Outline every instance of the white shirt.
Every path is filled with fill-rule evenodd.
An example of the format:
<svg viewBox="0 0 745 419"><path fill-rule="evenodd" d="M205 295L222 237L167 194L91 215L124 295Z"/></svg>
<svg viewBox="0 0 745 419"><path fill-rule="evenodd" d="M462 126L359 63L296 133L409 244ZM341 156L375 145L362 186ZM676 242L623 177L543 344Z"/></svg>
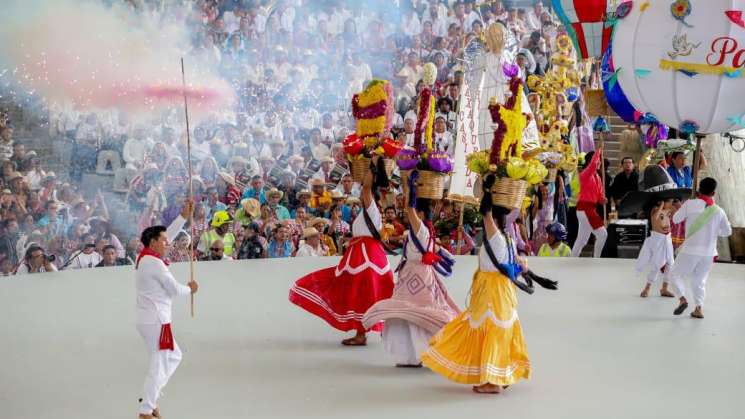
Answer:
<svg viewBox="0 0 745 419"><path fill-rule="evenodd" d="M325 256L326 252L322 245L319 244L318 250L304 242L299 245L300 246L296 254L296 257L316 257Z"/></svg>
<svg viewBox="0 0 745 419"><path fill-rule="evenodd" d="M322 127L318 128L320 129L322 141L335 142L336 134L336 130L333 126L330 128L326 128Z"/></svg>
<svg viewBox="0 0 745 419"><path fill-rule="evenodd" d="M146 154L152 146L151 142L148 140L144 140L128 139L125 144L123 150L123 158L129 168L135 168L135 164L144 164Z"/></svg>
<svg viewBox="0 0 745 419"><path fill-rule="evenodd" d="M509 262L509 255L507 246L507 242L504 235L500 232L498 232L489 239L489 243L497 260L501 264L505 264ZM484 246L482 246L479 252L479 270L486 272L499 272L492 262ZM517 251L514 248L514 241L513 246L514 254L517 255Z"/></svg>
<svg viewBox="0 0 745 419"><path fill-rule="evenodd" d="M713 257L718 255L716 248L718 237L729 237L732 233L732 228L724 211L719 207L717 213L697 232L692 236L689 235L691 227L698 216L703 213L706 207L706 203L700 199L688 199L673 216L673 222L677 224L683 221L686 221L686 238L679 252L681 255L685 254L692 255Z"/></svg>
<svg viewBox="0 0 745 419"><path fill-rule="evenodd" d="M23 263L17 270L16 275L21 274L30 274L29 269L27 264ZM52 268L50 272L54 272L58 271L58 270L54 264L50 264ZM41 266L38 273L40 273L47 272L44 266Z"/></svg>
<svg viewBox="0 0 745 419"><path fill-rule="evenodd" d="M443 133L434 133L434 147L436 151L442 152L446 152L452 155L453 153L452 147L453 143L452 134L448 130Z"/></svg>
<svg viewBox="0 0 745 419"><path fill-rule="evenodd" d="M427 251L430 238L430 234L429 229L425 226L424 222L420 220L420 224L418 232L416 236L423 248ZM411 239L407 240L406 251L406 255L410 258L414 255L421 255L421 253ZM413 233L413 229L404 233L408 235Z"/></svg>
<svg viewBox="0 0 745 419"><path fill-rule="evenodd" d="M652 231L650 236L646 238L644 242L636 263L636 271L638 275L647 270L654 270L659 271L662 267L667 266L668 268L672 267L674 260L674 254L672 240L672 236L669 234L666 235L658 232Z"/></svg>
<svg viewBox="0 0 745 419"><path fill-rule="evenodd" d="M363 212L360 212L352 223L352 233L354 237L367 236L371 237L373 236L367 226ZM379 232L382 228L382 218L379 210L375 202L371 202L370 206L367 209L368 214L373 223L373 224Z"/></svg>
<svg viewBox="0 0 745 419"><path fill-rule="evenodd" d="M152 256L143 256L136 269L136 323L141 324L162 324L171 323L171 316L172 298L179 295L188 295L192 292L189 287L178 282L162 260ZM166 232L169 241L173 241L186 222L180 215L171 223Z"/></svg>
<svg viewBox="0 0 745 419"><path fill-rule="evenodd" d="M315 145L311 145L311 150L312 154L315 159L320 160L325 157L329 157L331 156L331 152L329 147L324 144L320 143L322 144Z"/></svg>
<svg viewBox="0 0 745 419"><path fill-rule="evenodd" d="M78 254L73 261L70 266L73 269L78 269L91 268L95 266L103 260L100 254L95 251L89 254L83 253Z"/></svg>

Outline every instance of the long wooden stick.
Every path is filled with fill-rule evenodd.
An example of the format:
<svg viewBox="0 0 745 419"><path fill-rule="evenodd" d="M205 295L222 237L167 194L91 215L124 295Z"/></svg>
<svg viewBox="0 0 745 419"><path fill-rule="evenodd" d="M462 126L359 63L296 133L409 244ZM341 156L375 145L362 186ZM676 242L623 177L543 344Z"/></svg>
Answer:
<svg viewBox="0 0 745 419"><path fill-rule="evenodd" d="M460 202L460 204L459 225L458 230L456 248L456 254L459 255L461 254L462 230L464 219L465 200L464 200Z"/></svg>
<svg viewBox="0 0 745 419"><path fill-rule="evenodd" d="M699 174L700 159L701 147L701 136L696 136L696 146L694 154L693 168L693 172L691 198L695 198L697 191L697 185Z"/></svg>
<svg viewBox="0 0 745 419"><path fill-rule="evenodd" d="M605 169L605 156L606 150L604 149L606 133L601 133L601 140L600 145L603 154L600 158L601 168L602 188L604 196L607 192L605 189L606 182ZM603 213L603 217L604 225L608 226L607 225L607 203L602 206ZM608 198L606 194L606 199Z"/></svg>
<svg viewBox="0 0 745 419"><path fill-rule="evenodd" d="M191 235L189 258L190 276L190 281L194 280L194 256L195 229L193 217L194 208L193 195L192 168L190 130L185 78L184 61L182 56L181 60L182 82L186 126L187 140L188 183L189 182L188 198L192 205L192 210L189 216L190 231ZM192 292L190 300L190 312L192 319L194 316L194 295Z"/></svg>

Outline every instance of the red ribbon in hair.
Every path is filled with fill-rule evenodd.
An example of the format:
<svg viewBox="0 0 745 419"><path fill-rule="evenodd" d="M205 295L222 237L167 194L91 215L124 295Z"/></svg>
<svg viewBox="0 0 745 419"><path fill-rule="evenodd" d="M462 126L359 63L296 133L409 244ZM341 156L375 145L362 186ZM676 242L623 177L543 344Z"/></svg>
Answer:
<svg viewBox="0 0 745 419"><path fill-rule="evenodd" d="M161 331L159 341L159 350L169 350L174 351L174 341L170 322L161 326Z"/></svg>

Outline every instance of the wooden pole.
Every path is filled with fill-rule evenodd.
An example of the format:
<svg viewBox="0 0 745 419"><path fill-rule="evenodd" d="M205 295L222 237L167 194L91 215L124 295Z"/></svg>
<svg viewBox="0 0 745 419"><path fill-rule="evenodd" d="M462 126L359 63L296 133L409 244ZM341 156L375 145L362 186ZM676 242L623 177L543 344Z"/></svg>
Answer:
<svg viewBox="0 0 745 419"><path fill-rule="evenodd" d="M602 185L601 185L604 195L607 191L605 189L606 182L605 171L605 154L604 143L605 137L608 133L602 133L600 139L600 146L604 154L600 158L601 167L601 171ZM604 204L602 209L604 225L608 226L607 225L607 204Z"/></svg>
<svg viewBox="0 0 745 419"><path fill-rule="evenodd" d="M186 88L184 64L183 56L181 59L182 82L187 138L187 148L188 178L189 185L188 194L188 199L192 204L192 210L189 216L190 231L191 235L189 258L190 277L190 281L194 281L194 256L195 230L193 216L194 208L193 193L192 170L191 145L190 136L190 129ZM190 312L192 319L194 316L194 295L192 292L190 300Z"/></svg>
<svg viewBox="0 0 745 419"><path fill-rule="evenodd" d="M696 198L697 189L698 177L700 162L701 145L701 141L702 137L700 136L696 136L696 146L694 154L693 168L693 172L691 198Z"/></svg>
<svg viewBox="0 0 745 419"><path fill-rule="evenodd" d="M463 223L464 219L464 214L465 202L464 200L460 202L460 208L459 221L457 237L456 250L456 255L460 255L461 250L462 232Z"/></svg>

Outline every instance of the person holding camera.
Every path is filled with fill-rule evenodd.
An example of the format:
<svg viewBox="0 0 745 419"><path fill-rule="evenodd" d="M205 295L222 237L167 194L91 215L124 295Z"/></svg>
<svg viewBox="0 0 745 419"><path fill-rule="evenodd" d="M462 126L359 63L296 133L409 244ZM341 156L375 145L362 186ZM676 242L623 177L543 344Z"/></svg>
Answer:
<svg viewBox="0 0 745 419"><path fill-rule="evenodd" d="M140 401L139 418L146 419L160 417L157 402L162 390L180 363L182 356L181 350L174 340L171 328L172 306L172 298L197 293L198 283L192 279L185 285L178 282L168 268L169 262L165 257L172 241L182 229L193 210L193 201L187 200L181 213L168 228L164 226L154 226L146 228L141 235L141 242L144 247L137 258L136 265L136 327L143 339L150 358L148 372L145 379L143 396Z"/></svg>
<svg viewBox="0 0 745 419"><path fill-rule="evenodd" d="M244 227L244 232L243 239L239 248L237 258L240 259L255 259L266 258L268 257L267 250L267 244L266 239L261 236L259 224L253 222Z"/></svg>
<svg viewBox="0 0 745 419"><path fill-rule="evenodd" d="M16 274L25 274L47 272L53 272L58 270L54 263L55 259L55 255L46 255L44 249L40 246L34 243L27 248L23 262L17 269Z"/></svg>

